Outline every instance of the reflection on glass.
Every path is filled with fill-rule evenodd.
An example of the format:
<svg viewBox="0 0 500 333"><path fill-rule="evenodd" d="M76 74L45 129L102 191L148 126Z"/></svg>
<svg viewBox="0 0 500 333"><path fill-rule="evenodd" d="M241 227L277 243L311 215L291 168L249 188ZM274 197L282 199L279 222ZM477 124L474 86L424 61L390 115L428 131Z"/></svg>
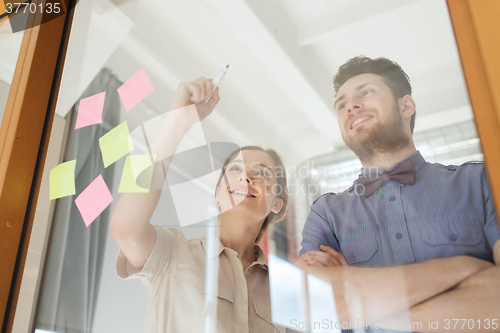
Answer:
<svg viewBox="0 0 500 333"><path fill-rule="evenodd" d="M341 65L354 56L387 57L399 63L411 78L412 94L418 114L412 139L421 155L414 160L447 165L482 159L445 1L413 0L392 2L367 0L345 1L235 1L230 4L214 1L118 1L96 0L79 2L75 14L55 116L66 120L69 128L58 164L75 160L75 193L52 201L53 219L51 236L31 239L44 244L43 255L45 262L34 314L38 331L99 332L144 331L144 324L178 326L179 333L197 325L197 331L215 331L224 325L254 332L262 330L337 332L352 318L375 324L382 317L397 330L419 330L402 326L410 321L427 323L427 318L411 318L401 310L442 292L437 288L418 289L436 282L435 274L451 278L442 285L450 288L466 278L463 266L474 272L487 268L479 260L461 257L451 263L442 258L460 254L471 254L491 261L492 235L485 241L474 211L471 193L486 193L487 183L479 176L482 187L458 188L436 199L439 188L421 192L411 204L402 200L410 184L386 183L392 193L376 193L359 200L378 200L370 214L342 196L322 195L328 191L341 192L351 187L362 167L343 122L353 120L331 107L344 94L344 108L370 94L374 90L341 89L336 93L330 82ZM253 260L240 256L237 247L225 243L228 227L216 231L221 213L227 218L246 205L251 194L217 192L218 184L232 184L232 174L255 171L246 164L257 161L243 154L224 169L225 159L236 149L250 145L272 147L283 155L285 165L274 169L275 177L287 177L290 206L287 216L258 239L263 267L269 257L269 273L260 272L258 285L250 285ZM159 192L155 212L145 205L123 216L148 211L146 222L154 226L154 238L163 236L166 253L179 247L169 247L177 241L187 250L175 257L175 272L164 261L166 290L148 280L158 276L147 267L140 279L148 286L150 298L139 280L121 281L116 275L116 256L122 251L117 265L120 276L138 275L148 256L142 256L139 265L109 231L113 212L120 206L119 196L131 198L131 208L144 196ZM180 82L192 82L201 75L210 79L229 62L231 69L220 86L221 101L209 117L193 125L177 143L169 135L183 127L173 119L171 103ZM91 194L85 202L99 201L99 205L76 205L75 200L98 178L113 197L106 202ZM301 255L308 251L331 254L336 268L332 277ZM382 98L355 127L361 132L389 99ZM345 202L313 212L310 207L334 196ZM439 217L418 205L421 201L447 210ZM427 275L409 264L440 258L430 264ZM120 94L138 74L141 83L131 85L137 96ZM218 254L220 243L235 257L228 261ZM383 128L378 139L394 138L392 128ZM99 211L84 222L81 213L99 206ZM205 256L189 256L192 246L215 260L205 261ZM301 242L309 232L315 238L301 251ZM242 305L240 321L232 316L235 305ZM158 142L175 146L165 154ZM350 266L372 266L359 274ZM165 302L167 289L179 297ZM165 320L171 308L179 319ZM311 226L309 214L316 215L317 226ZM236 299L248 289L247 302ZM154 254L152 261L171 258ZM300 268L317 270L304 275ZM327 327L311 325L326 320ZM263 292L260 302L254 291ZM49 191L39 195L49 199Z"/></svg>

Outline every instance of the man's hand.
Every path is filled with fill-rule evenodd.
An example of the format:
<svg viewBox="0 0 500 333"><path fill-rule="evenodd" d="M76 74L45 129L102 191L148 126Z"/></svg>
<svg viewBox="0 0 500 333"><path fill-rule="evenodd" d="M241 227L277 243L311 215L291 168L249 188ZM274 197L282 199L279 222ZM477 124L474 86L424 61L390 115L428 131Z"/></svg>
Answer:
<svg viewBox="0 0 500 333"><path fill-rule="evenodd" d="M172 110L178 109L195 103L199 119L201 121L211 113L220 100L218 87L212 94L213 87L212 80L202 77L201 77L191 82L181 82L174 93L172 104ZM206 104L205 101L211 95L210 99Z"/></svg>
<svg viewBox="0 0 500 333"><path fill-rule="evenodd" d="M322 245L320 247L321 251L311 251L304 254L304 261L311 266L324 267L344 266L348 266L348 265L343 255L336 251L332 248L328 246Z"/></svg>

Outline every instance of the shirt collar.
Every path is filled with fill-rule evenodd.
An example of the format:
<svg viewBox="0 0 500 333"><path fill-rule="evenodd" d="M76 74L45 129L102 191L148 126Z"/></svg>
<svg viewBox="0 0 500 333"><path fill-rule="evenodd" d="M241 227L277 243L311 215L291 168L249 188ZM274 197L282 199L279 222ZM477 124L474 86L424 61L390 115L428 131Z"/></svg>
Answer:
<svg viewBox="0 0 500 333"><path fill-rule="evenodd" d="M425 164L425 160L418 150L416 152L407 158L397 163L388 170L389 171L393 170L396 166L409 159L411 160L414 166L416 171L417 171ZM373 170L361 168L361 174L365 174L376 171L374 170ZM381 170L375 170L382 175L383 171Z"/></svg>
<svg viewBox="0 0 500 333"><path fill-rule="evenodd" d="M262 249L258 245L254 245L254 248L257 253L257 259L249 266L257 265L261 265L259 266L264 267L267 269L268 265L268 261L266 256ZM225 249L229 250L229 248L225 247L224 246L214 231L212 234L216 243L216 250L209 256L211 260L212 259L220 255ZM207 234L200 237L205 253L207 253L208 242L207 238ZM230 249L230 250L235 251L231 249Z"/></svg>
<svg viewBox="0 0 500 333"><path fill-rule="evenodd" d="M212 231L211 234L214 238L214 240L216 244L216 250L210 254L209 258L212 259L220 255L224 249L224 247L216 233ZM205 234L201 237L200 237L203 247L206 253L208 254L207 250L208 246L208 242L207 235L209 234Z"/></svg>

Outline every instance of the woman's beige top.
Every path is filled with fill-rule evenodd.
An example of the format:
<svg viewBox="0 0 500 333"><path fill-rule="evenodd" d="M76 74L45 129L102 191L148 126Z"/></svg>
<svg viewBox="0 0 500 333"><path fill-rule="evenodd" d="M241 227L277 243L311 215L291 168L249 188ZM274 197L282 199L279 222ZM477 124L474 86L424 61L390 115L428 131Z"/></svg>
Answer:
<svg viewBox="0 0 500 333"><path fill-rule="evenodd" d="M118 275L123 279L138 278L148 287L148 307L146 315L146 333L175 332L204 332L206 314L205 295L205 270L207 241L206 236L188 241L179 229L167 229L155 226L156 244L143 269L139 271L132 266L120 250L116 265ZM217 294L217 332L253 333L268 332L285 332L272 323L271 315L269 281L267 260L262 250L256 244L257 258L244 272L236 251L223 246L219 239L215 237L219 247L210 260L219 259L219 278Z"/></svg>

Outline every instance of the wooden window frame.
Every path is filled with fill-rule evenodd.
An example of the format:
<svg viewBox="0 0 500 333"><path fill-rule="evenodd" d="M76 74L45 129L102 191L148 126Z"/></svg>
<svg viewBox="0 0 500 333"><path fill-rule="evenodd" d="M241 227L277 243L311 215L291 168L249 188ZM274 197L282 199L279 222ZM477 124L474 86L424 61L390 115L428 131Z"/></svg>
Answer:
<svg viewBox="0 0 500 333"><path fill-rule="evenodd" d="M70 11L54 20L25 31L0 131L0 208L0 306L3 332L11 332L36 205L51 129L73 17L74 5ZM500 207L500 174L494 172L500 165L500 56L500 22L493 14L500 12L500 0L447 0L450 15L466 81L491 188L496 208Z"/></svg>
<svg viewBox="0 0 500 333"><path fill-rule="evenodd" d="M2 318L2 332L10 332L12 328L34 216L52 124L73 17L75 0L62 1L63 6L69 5L64 14L52 20L25 30L0 130L0 249L2 253L0 257L0 318ZM28 26L41 19L41 12L29 15ZM34 0L36 4L44 3L45 0Z"/></svg>
<svg viewBox="0 0 500 333"><path fill-rule="evenodd" d="M500 208L500 173L496 172L500 167L500 22L495 15L500 11L500 1L494 0L447 0L448 7L458 48L470 100L474 115L474 119L484 157L486 170L496 210L498 213Z"/></svg>

